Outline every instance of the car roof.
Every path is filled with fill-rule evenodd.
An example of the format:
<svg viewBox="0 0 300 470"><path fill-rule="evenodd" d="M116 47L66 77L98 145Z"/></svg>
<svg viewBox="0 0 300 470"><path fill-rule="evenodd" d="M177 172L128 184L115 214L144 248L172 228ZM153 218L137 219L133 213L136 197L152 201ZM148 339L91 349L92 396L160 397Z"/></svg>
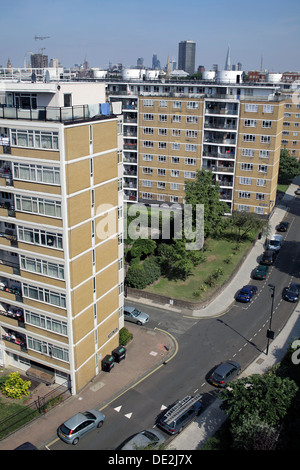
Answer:
<svg viewBox="0 0 300 470"><path fill-rule="evenodd" d="M125 304L124 309L125 309L130 312L134 311L135 309L135 307L126 305Z"/></svg>
<svg viewBox="0 0 300 470"><path fill-rule="evenodd" d="M79 412L80 413L78 413L64 422L64 425L71 429L75 428L77 426L81 423L85 421L87 418L84 414ZM95 410L92 409L87 411L95 415L96 418L98 415L96 410Z"/></svg>
<svg viewBox="0 0 300 470"><path fill-rule="evenodd" d="M235 367L239 367L239 364L233 361L227 361L222 363L214 370L219 374L221 375L226 373L227 372L232 369L233 365Z"/></svg>
<svg viewBox="0 0 300 470"><path fill-rule="evenodd" d="M131 449L133 450L137 447L141 447L146 446L152 443L153 441L148 438L144 433L146 432L154 434L158 439L163 441L164 439L163 435L153 428L151 429L144 430L137 434L125 444L125 445L121 448L125 450L127 449Z"/></svg>

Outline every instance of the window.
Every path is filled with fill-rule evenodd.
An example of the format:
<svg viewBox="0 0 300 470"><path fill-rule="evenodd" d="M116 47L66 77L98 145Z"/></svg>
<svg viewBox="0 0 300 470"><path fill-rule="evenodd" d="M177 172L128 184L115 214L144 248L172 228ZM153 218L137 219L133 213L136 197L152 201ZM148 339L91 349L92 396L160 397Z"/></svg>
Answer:
<svg viewBox="0 0 300 470"><path fill-rule="evenodd" d="M57 359L61 360L65 362L69 362L69 354L68 350L49 343L28 336L27 339L27 346L28 348Z"/></svg>
<svg viewBox="0 0 300 470"><path fill-rule="evenodd" d="M174 101L173 104L173 108L177 109L181 109L182 103L181 101Z"/></svg>
<svg viewBox="0 0 300 470"><path fill-rule="evenodd" d="M268 120L263 120L262 123L262 127L265 128L271 128L272 126L272 121Z"/></svg>
<svg viewBox="0 0 300 470"><path fill-rule="evenodd" d="M152 200L153 198L153 194L151 193L143 192L142 194L142 198L145 199L147 199Z"/></svg>
<svg viewBox="0 0 300 470"><path fill-rule="evenodd" d="M264 212L264 208L262 207L255 207L254 210L255 213L259 214L263 214Z"/></svg>
<svg viewBox="0 0 300 470"><path fill-rule="evenodd" d="M172 132L172 136L176 137L180 137L181 133L181 130L177 129L173 129Z"/></svg>
<svg viewBox="0 0 300 470"><path fill-rule="evenodd" d="M178 203L179 199L178 196L175 196L171 195L170 198L170 202L174 203Z"/></svg>
<svg viewBox="0 0 300 470"><path fill-rule="evenodd" d="M11 145L16 146L23 147L38 148L54 150L58 150L58 132L47 131L29 130L11 129Z"/></svg>
<svg viewBox="0 0 300 470"><path fill-rule="evenodd" d="M198 109L199 105L199 102L194 101L190 101L188 102L187 103L187 109Z"/></svg>
<svg viewBox="0 0 300 470"><path fill-rule="evenodd" d="M174 164L179 164L180 162L180 157L176 157L172 156L171 158L171 162Z"/></svg>
<svg viewBox="0 0 300 470"><path fill-rule="evenodd" d="M177 183L171 183L170 185L170 189L173 190L178 190L179 188L179 184Z"/></svg>
<svg viewBox="0 0 300 470"><path fill-rule="evenodd" d="M166 185L166 183L164 182L157 182L157 187L160 189L165 189Z"/></svg>
<svg viewBox="0 0 300 470"><path fill-rule="evenodd" d="M254 150L252 149L248 149L244 148L243 150L242 148L242 156L254 157Z"/></svg>
<svg viewBox="0 0 300 470"><path fill-rule="evenodd" d="M31 312L32 311L25 310L25 319L26 323L30 324L37 327L44 329L66 336L68 335L67 326L67 322L59 320L43 315Z"/></svg>
<svg viewBox="0 0 300 470"><path fill-rule="evenodd" d="M263 172L267 173L268 166L266 165L258 165L258 170L259 172Z"/></svg>
<svg viewBox="0 0 300 470"><path fill-rule="evenodd" d="M167 107L168 103L168 101L166 100L160 100L159 103L159 107Z"/></svg>
<svg viewBox="0 0 300 470"><path fill-rule="evenodd" d="M239 182L241 183L239 184L247 185L251 185L252 183L252 178L240 177Z"/></svg>
<svg viewBox="0 0 300 470"><path fill-rule="evenodd" d="M187 130L186 133L186 138L197 138L198 136L198 132L193 130Z"/></svg>
<svg viewBox="0 0 300 470"><path fill-rule="evenodd" d="M177 142L174 143L173 141L172 146L172 150L180 150L180 143L175 143Z"/></svg>
<svg viewBox="0 0 300 470"><path fill-rule="evenodd" d="M187 115L186 120L187 123L196 124L198 123L198 117L196 116L188 116Z"/></svg>
<svg viewBox="0 0 300 470"><path fill-rule="evenodd" d="M159 114L159 121L162 122L167 122L168 118L166 114Z"/></svg>
<svg viewBox="0 0 300 470"><path fill-rule="evenodd" d="M44 260L28 257L24 255L20 255L20 268L24 270L50 277L63 280L64 278L64 265L51 262Z"/></svg>
<svg viewBox="0 0 300 470"><path fill-rule="evenodd" d="M259 153L259 157L264 158L268 158L269 156L269 151L267 150L260 150Z"/></svg>
<svg viewBox="0 0 300 470"><path fill-rule="evenodd" d="M263 193L256 193L256 200L260 200L263 201L265 200L265 194Z"/></svg>
<svg viewBox="0 0 300 470"><path fill-rule="evenodd" d="M146 134L153 134L154 132L153 128L146 127L144 128L143 129L143 133Z"/></svg>
<svg viewBox="0 0 300 470"><path fill-rule="evenodd" d="M158 142L158 148L161 149L166 149L167 145L166 142Z"/></svg>
<svg viewBox="0 0 300 470"><path fill-rule="evenodd" d="M196 159L194 158L185 158L185 164L188 165L196 165Z"/></svg>
<svg viewBox="0 0 300 470"><path fill-rule="evenodd" d="M175 122L180 123L181 121L181 116L179 115L173 115L172 118L172 122Z"/></svg>
<svg viewBox="0 0 300 470"><path fill-rule="evenodd" d="M147 174L153 174L153 169L149 167L143 167L142 169L142 173Z"/></svg>
<svg viewBox="0 0 300 470"><path fill-rule="evenodd" d="M263 105L263 112L266 113L273 113L273 105L272 105L267 104Z"/></svg>
<svg viewBox="0 0 300 470"><path fill-rule="evenodd" d="M174 177L179 177L179 170L171 170L171 176Z"/></svg>
<svg viewBox="0 0 300 470"><path fill-rule="evenodd" d="M247 119L244 121L244 125L247 127L256 127L257 121L252 119Z"/></svg>
<svg viewBox="0 0 300 470"><path fill-rule="evenodd" d="M166 161L166 156L160 155L158 157L158 162L165 163Z"/></svg>
<svg viewBox="0 0 300 470"><path fill-rule="evenodd" d="M240 191L239 192L239 198L241 198L250 199L251 195L251 193L250 192Z"/></svg>
<svg viewBox="0 0 300 470"><path fill-rule="evenodd" d="M241 170L250 171L254 170L253 169L253 164L247 163L241 163Z"/></svg>
<svg viewBox="0 0 300 470"><path fill-rule="evenodd" d="M149 154L143 154L143 161L153 161L153 155Z"/></svg>
<svg viewBox="0 0 300 470"><path fill-rule="evenodd" d="M142 186L145 187L151 187L153 186L153 182L149 180L142 180Z"/></svg>
<svg viewBox="0 0 300 470"><path fill-rule="evenodd" d="M271 137L270 136L262 135L261 138L261 143L267 143L269 144L271 140Z"/></svg>
<svg viewBox="0 0 300 470"><path fill-rule="evenodd" d="M158 169L157 172L158 172L158 176L165 176L166 174L166 170L164 169Z"/></svg>
<svg viewBox="0 0 300 470"><path fill-rule="evenodd" d="M197 150L197 145L193 144L186 144L185 146L185 150L188 151L196 152Z"/></svg>
<svg viewBox="0 0 300 470"><path fill-rule="evenodd" d="M189 179L195 179L196 175L196 173L194 172L188 171L184 171L184 178Z"/></svg>
<svg viewBox="0 0 300 470"><path fill-rule="evenodd" d="M154 105L154 100L152 99L144 99L143 101L143 105L146 107L150 107Z"/></svg>
<svg viewBox="0 0 300 470"><path fill-rule="evenodd" d="M153 114L145 113L147 114L143 114L143 120L148 121L153 121L154 119L154 114Z"/></svg>
<svg viewBox="0 0 300 470"><path fill-rule="evenodd" d="M167 134L167 129L165 128L159 128L158 131L158 135L162 135L166 136Z"/></svg>
<svg viewBox="0 0 300 470"><path fill-rule="evenodd" d="M147 148L153 148L153 145L154 147L153 141L143 141L143 146Z"/></svg>
<svg viewBox="0 0 300 470"><path fill-rule="evenodd" d="M58 307L65 308L66 306L66 298L65 294L34 286L29 285L23 283L23 296L31 299L50 304Z"/></svg>
<svg viewBox="0 0 300 470"><path fill-rule="evenodd" d="M259 105L255 104L246 103L245 106L245 111L248 112L257 112L258 110L258 106Z"/></svg>
<svg viewBox="0 0 300 470"><path fill-rule="evenodd" d="M60 171L58 167L54 167L38 165L33 164L17 163L13 163L13 169L14 179L31 181L33 182L58 185L60 184Z"/></svg>
<svg viewBox="0 0 300 470"><path fill-rule="evenodd" d="M54 248L63 249L63 239L62 234L47 232L43 230L29 228L18 226L18 240L27 243L49 247Z"/></svg>
<svg viewBox="0 0 300 470"><path fill-rule="evenodd" d="M246 142L255 142L255 135L249 134L244 134L243 136L243 140Z"/></svg>
<svg viewBox="0 0 300 470"><path fill-rule="evenodd" d="M258 178L257 181L257 186L266 186L266 179L262 179Z"/></svg>
<svg viewBox="0 0 300 470"><path fill-rule="evenodd" d="M16 210L23 212L28 212L42 215L50 217L54 217L59 218L61 217L61 202L53 200L49 200L40 198L16 195L15 200L16 198Z"/></svg>
<svg viewBox="0 0 300 470"><path fill-rule="evenodd" d="M238 211L243 211L248 212L250 211L250 207L248 205L244 205L240 204L238 206Z"/></svg>

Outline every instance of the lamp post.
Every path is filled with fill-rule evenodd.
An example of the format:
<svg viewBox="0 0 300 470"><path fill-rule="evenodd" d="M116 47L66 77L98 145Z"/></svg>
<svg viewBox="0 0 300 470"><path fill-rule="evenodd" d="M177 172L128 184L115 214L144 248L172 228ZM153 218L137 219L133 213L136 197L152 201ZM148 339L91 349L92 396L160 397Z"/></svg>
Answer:
<svg viewBox="0 0 300 470"><path fill-rule="evenodd" d="M267 344L266 355L268 355L269 345L269 341L274 338L274 331L271 330L272 322L273 308L274 304L275 290L275 286L272 284L268 284L268 285L272 291L271 298L272 298L271 307L271 312L270 319L269 328L267 331Z"/></svg>

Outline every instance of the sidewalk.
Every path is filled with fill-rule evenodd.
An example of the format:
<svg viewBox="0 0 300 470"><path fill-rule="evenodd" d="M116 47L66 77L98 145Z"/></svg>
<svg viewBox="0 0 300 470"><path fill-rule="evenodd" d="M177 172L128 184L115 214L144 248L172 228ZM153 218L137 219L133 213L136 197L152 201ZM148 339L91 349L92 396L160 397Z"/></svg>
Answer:
<svg viewBox="0 0 300 470"><path fill-rule="evenodd" d="M158 329L152 330L130 323L126 322L126 327L133 335L133 341L126 346L126 359L115 365L109 373L101 371L96 378L92 381L77 395L70 398L30 424L0 441L0 450L11 450L28 440L40 449L45 449L44 444L57 438L56 432L57 428L62 422L78 412L94 408L101 408L145 378L170 359L176 350L176 345L171 336ZM40 395L49 393L50 389L41 383Z"/></svg>

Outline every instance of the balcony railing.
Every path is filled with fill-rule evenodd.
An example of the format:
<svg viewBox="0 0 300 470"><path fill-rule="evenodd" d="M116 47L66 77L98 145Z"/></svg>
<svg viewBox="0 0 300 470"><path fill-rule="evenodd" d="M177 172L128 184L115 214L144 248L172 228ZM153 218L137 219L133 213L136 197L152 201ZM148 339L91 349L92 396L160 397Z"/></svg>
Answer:
<svg viewBox="0 0 300 470"><path fill-rule="evenodd" d="M26 109L15 107L0 106L0 119L29 120L62 122L83 121L91 119L95 117L107 117L108 115L106 111L101 112L101 104L90 105L86 104L84 105L80 105L68 107L39 107Z"/></svg>

